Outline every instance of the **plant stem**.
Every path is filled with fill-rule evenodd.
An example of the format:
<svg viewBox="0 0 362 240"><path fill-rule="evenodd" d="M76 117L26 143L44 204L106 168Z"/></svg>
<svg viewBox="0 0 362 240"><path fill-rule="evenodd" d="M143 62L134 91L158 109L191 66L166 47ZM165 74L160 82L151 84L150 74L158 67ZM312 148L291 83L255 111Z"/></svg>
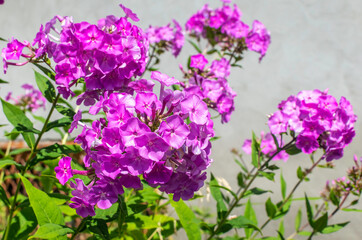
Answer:
<svg viewBox="0 0 362 240"><path fill-rule="evenodd" d="M277 211L278 212L282 209L285 204L288 203L288 202L296 190L302 182L303 182L307 175L309 175L316 166L322 161L323 157L323 155L319 160L312 165L309 169L307 169L303 177L299 179L299 180L293 188L292 190L287 197L286 197L278 208ZM269 217L260 228L261 231L262 229L273 219ZM252 237L253 240L259 233L260 232L256 232Z"/></svg>
<svg viewBox="0 0 362 240"><path fill-rule="evenodd" d="M81 230L84 226L88 218L83 218L81 222L74 233L70 239L70 240L74 240L76 236Z"/></svg>
<svg viewBox="0 0 362 240"><path fill-rule="evenodd" d="M42 129L38 136L38 137L34 145L31 150L28 160L25 165L23 169L21 171L21 175L24 175L27 170L29 166L30 160L32 159L36 152L37 147L42 137L42 136L45 132L47 125L54 110L57 102L60 96L59 92L53 103L49 113L46 119ZM13 215L15 211L16 207L17 196L18 196L21 184L21 180L19 179L13 201L12 202L9 215L8 221L3 238L3 240L8 240L10 230L11 222L13 218Z"/></svg>
<svg viewBox="0 0 362 240"><path fill-rule="evenodd" d="M293 138L290 142L279 149L263 163L263 165L259 167L248 183L240 194L237 199L235 199L233 203L217 225L217 227L213 233L207 238L208 240L212 239L212 237L219 233L220 230L223 225L232 211L238 204L241 199L242 199L249 188L258 175L260 171L264 169L273 158L282 151L289 148L294 142L297 139Z"/></svg>
<svg viewBox="0 0 362 240"><path fill-rule="evenodd" d="M145 70L139 78L140 79L143 77L147 70L150 65L151 62L154 56L154 55L156 48L156 47L151 46L152 50L150 58L145 68Z"/></svg>

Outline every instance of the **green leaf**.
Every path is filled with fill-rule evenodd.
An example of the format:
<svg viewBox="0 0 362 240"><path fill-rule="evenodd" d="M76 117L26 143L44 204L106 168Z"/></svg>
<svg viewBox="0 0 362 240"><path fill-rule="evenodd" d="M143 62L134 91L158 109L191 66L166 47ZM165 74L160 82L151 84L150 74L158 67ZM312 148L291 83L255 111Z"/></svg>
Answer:
<svg viewBox="0 0 362 240"><path fill-rule="evenodd" d="M284 239L283 235L284 235L285 230L284 225L284 220L281 220L279 226L278 233L281 238Z"/></svg>
<svg viewBox="0 0 362 240"><path fill-rule="evenodd" d="M40 134L40 131L32 127L28 127L21 124L19 124L14 128L18 131L20 131L17 133L30 132L36 134Z"/></svg>
<svg viewBox="0 0 362 240"><path fill-rule="evenodd" d="M2 79L0 79L0 84L7 84L10 83Z"/></svg>
<svg viewBox="0 0 362 240"><path fill-rule="evenodd" d="M199 221L195 216L192 210L184 203L182 199L181 199L177 202L173 201L171 196L169 196L170 198L170 202L177 214L183 227L186 232L188 239L197 240L201 240L201 233L199 225Z"/></svg>
<svg viewBox="0 0 362 240"><path fill-rule="evenodd" d="M63 117L63 118L53 121L49 123L48 124L45 131L47 132L48 131L54 128L59 127L69 126L72 122L72 119L68 117Z"/></svg>
<svg viewBox="0 0 362 240"><path fill-rule="evenodd" d="M258 144L255 133L253 131L252 133L252 138L251 151L252 149L251 155L252 159L252 163L254 167L259 167L259 163L258 148Z"/></svg>
<svg viewBox="0 0 362 240"><path fill-rule="evenodd" d="M13 217L10 228L9 236L8 239L24 240L28 239L28 236L37 226L38 225L36 217L32 208L30 207L25 207Z"/></svg>
<svg viewBox="0 0 362 240"><path fill-rule="evenodd" d="M251 189L250 189L247 191L246 192L243 197L244 198L252 194L259 195L261 195L268 192L273 192L269 190L264 190L256 187Z"/></svg>
<svg viewBox="0 0 362 240"><path fill-rule="evenodd" d="M299 166L297 170L297 175L298 179L301 179L299 180L303 179L304 175L302 168Z"/></svg>
<svg viewBox="0 0 362 240"><path fill-rule="evenodd" d="M350 212L362 212L362 209L355 209L349 208L340 209L343 211Z"/></svg>
<svg viewBox="0 0 362 240"><path fill-rule="evenodd" d="M106 221L102 219L92 219L88 221L87 220L86 225L88 230L96 234L101 236L102 240L103 239L109 240L110 238L109 232L108 231L108 227Z"/></svg>
<svg viewBox="0 0 362 240"><path fill-rule="evenodd" d="M0 160L0 169L1 169L7 166L11 165L15 165L17 167L22 167L22 165L12 160L4 159L6 160Z"/></svg>
<svg viewBox="0 0 362 240"><path fill-rule="evenodd" d="M282 173L280 174L281 190L281 191L283 199L285 199L286 195L287 185Z"/></svg>
<svg viewBox="0 0 362 240"><path fill-rule="evenodd" d="M7 40L3 38L0 37L0 41L8 42L7 41Z"/></svg>
<svg viewBox="0 0 362 240"><path fill-rule="evenodd" d="M28 238L30 239L35 238L48 239L52 239L60 236L64 236L69 233L73 233L74 231L70 228L56 224L51 223L47 223L39 227L35 234Z"/></svg>
<svg viewBox="0 0 362 240"><path fill-rule="evenodd" d="M195 43L190 40L187 41L195 48L195 49L198 53L202 53L202 52L199 47L198 47L196 43Z"/></svg>
<svg viewBox="0 0 362 240"><path fill-rule="evenodd" d="M119 203L117 201L116 203L111 206L111 207L107 209L103 209L97 208L95 210L96 216L95 214L94 218L101 219L105 220L106 222L110 222L116 219L118 215L118 207ZM128 203L127 204L128 206Z"/></svg>
<svg viewBox="0 0 362 240"><path fill-rule="evenodd" d="M217 203L217 207L218 219L221 219L227 211L227 208L224 202L222 194L219 188L218 187L214 187L214 185L218 185L218 183L213 174L211 172L210 190L210 192L212 196L216 201Z"/></svg>
<svg viewBox="0 0 362 240"><path fill-rule="evenodd" d="M302 211L300 207L299 209L296 216L295 221L295 228L296 232L299 232L299 229L301 225L302 215Z"/></svg>
<svg viewBox="0 0 362 240"><path fill-rule="evenodd" d="M59 104L57 104L55 108L56 108L56 109L59 113L72 119L73 119L73 118L75 114L75 113L71 108L63 106Z"/></svg>
<svg viewBox="0 0 362 240"><path fill-rule="evenodd" d="M260 232L260 230L254 222L243 216L239 216L235 218L228 221L226 222L230 224L231 224L233 228L251 228Z"/></svg>
<svg viewBox="0 0 362 240"><path fill-rule="evenodd" d="M315 221L313 225L312 226L315 231L320 232L327 226L328 222L328 214L327 212L325 213L320 217L316 220Z"/></svg>
<svg viewBox="0 0 362 240"><path fill-rule="evenodd" d="M321 232L323 234L328 234L336 232L343 228L348 224L350 223L348 222L343 222L345 223L340 223L326 226Z"/></svg>
<svg viewBox="0 0 362 240"><path fill-rule="evenodd" d="M55 81L55 74L50 70L48 68L44 67L41 65L37 63L35 63L33 62L34 65L46 75L51 79Z"/></svg>
<svg viewBox="0 0 362 240"><path fill-rule="evenodd" d="M64 219L60 209L48 195L44 192L34 187L25 177L21 176L21 179L23 183L29 198L30 203L33 209L39 224L41 226L48 223L52 223L57 224L64 225Z"/></svg>
<svg viewBox="0 0 362 240"><path fill-rule="evenodd" d="M0 199L5 205L5 206L9 207L10 206L10 202L7 197L6 194L6 193L3 187L0 185Z"/></svg>
<svg viewBox="0 0 362 240"><path fill-rule="evenodd" d="M260 174L268 179L272 181L274 181L274 179L275 173L271 172L265 172L261 171Z"/></svg>
<svg viewBox="0 0 362 240"><path fill-rule="evenodd" d="M238 186L243 188L244 186L245 188L244 177L244 176L242 172L239 172L237 176Z"/></svg>
<svg viewBox="0 0 362 240"><path fill-rule="evenodd" d="M314 223L313 218L313 210L308 199L307 195L305 193L305 201L307 213L307 216L309 224L313 227Z"/></svg>
<svg viewBox="0 0 362 240"><path fill-rule="evenodd" d="M228 188L224 186L218 185L213 185L211 186L210 184L210 187L214 187L223 189L227 191L236 199L239 197L237 196L233 191Z"/></svg>
<svg viewBox="0 0 362 240"><path fill-rule="evenodd" d="M72 153L79 153L83 151L83 149L78 145L61 145L57 143L52 145L51 145L38 150L38 152L34 158L30 160L30 166L35 166L38 162L48 160L54 160L64 155L68 155Z"/></svg>
<svg viewBox="0 0 362 240"><path fill-rule="evenodd" d="M279 231L277 231L280 240L285 240L284 236L283 236L283 233ZM284 231L284 227L283 227L283 231ZM282 223L282 222L281 222ZM284 225L283 226L284 226Z"/></svg>
<svg viewBox="0 0 362 240"><path fill-rule="evenodd" d="M288 153L290 155L295 155L300 153L301 151L301 150L297 148L295 144L293 144L293 145L285 150L287 154Z"/></svg>
<svg viewBox="0 0 362 240"><path fill-rule="evenodd" d="M329 198L331 201L335 206L339 206L340 200L336 195L334 190L332 188L329 194Z"/></svg>
<svg viewBox="0 0 362 240"><path fill-rule="evenodd" d="M5 113L6 117L11 124L15 127L16 127L20 124L25 126L30 129L33 128L33 124L19 108L1 99L4 115ZM31 148L33 147L35 142L35 138L33 133L22 133L24 139L28 146Z"/></svg>
<svg viewBox="0 0 362 240"><path fill-rule="evenodd" d="M49 101L47 102L53 103L56 97L56 92L54 87L50 81L46 77L35 71L34 70L35 78L36 82L39 89L42 93L44 97Z"/></svg>
<svg viewBox="0 0 362 240"><path fill-rule="evenodd" d="M275 205L272 202L270 198L269 197L265 204L266 212L267 212L267 216L272 219L276 214L277 213L277 209Z"/></svg>
<svg viewBox="0 0 362 240"><path fill-rule="evenodd" d="M253 224L257 226L258 224L257 218L254 210L251 203L250 198L249 198L245 206L244 215L244 217L248 218ZM250 236L251 236L254 231L254 229L252 228L245 228L244 230L245 232L245 236L247 240Z"/></svg>

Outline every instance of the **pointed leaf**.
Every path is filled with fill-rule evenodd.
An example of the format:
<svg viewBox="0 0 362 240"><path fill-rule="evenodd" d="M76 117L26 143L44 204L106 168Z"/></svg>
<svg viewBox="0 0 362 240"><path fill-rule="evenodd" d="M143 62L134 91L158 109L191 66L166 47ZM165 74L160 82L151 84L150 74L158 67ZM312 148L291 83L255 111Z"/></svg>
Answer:
<svg viewBox="0 0 362 240"><path fill-rule="evenodd" d="M350 223L348 222L343 222L345 223L340 223L326 226L322 231L322 234L327 234L336 232L340 230L346 226L346 225Z"/></svg>
<svg viewBox="0 0 362 240"><path fill-rule="evenodd" d="M214 187L214 185L218 185L218 183L213 174L211 174L210 189L211 194L214 199L216 200L217 204L218 219L221 219L227 211L227 208L224 202L221 191L220 190L218 187Z"/></svg>
<svg viewBox="0 0 362 240"><path fill-rule="evenodd" d="M190 40L187 41L195 48L195 49L198 53L202 53L202 52L199 47L198 47L196 43L195 43Z"/></svg>
<svg viewBox="0 0 362 240"><path fill-rule="evenodd" d="M55 75L52 71L45 67L44 67L41 65L37 63L32 63L40 70L51 79L54 80L55 80Z"/></svg>
<svg viewBox="0 0 362 240"><path fill-rule="evenodd" d="M295 144L292 145L292 146L285 150L287 154L291 155L295 155L301 153L301 150L295 146Z"/></svg>
<svg viewBox="0 0 362 240"><path fill-rule="evenodd" d="M189 239L197 240L201 240L201 233L199 225L199 221L195 216L192 210L184 203L182 199L181 199L177 202L176 202L172 200L172 196L170 196L170 202L172 206L175 210L186 233Z"/></svg>
<svg viewBox="0 0 362 240"><path fill-rule="evenodd" d="M313 225L314 226L312 226L315 231L320 232L327 226L328 222L328 213L326 213L324 214L316 220L315 221Z"/></svg>
<svg viewBox="0 0 362 240"><path fill-rule="evenodd" d="M0 79L0 84L7 84L10 83L2 79Z"/></svg>
<svg viewBox="0 0 362 240"><path fill-rule="evenodd" d="M309 224L313 227L314 223L313 218L313 210L308 199L307 195L305 193L305 200L307 212L307 216Z"/></svg>
<svg viewBox="0 0 362 240"><path fill-rule="evenodd" d="M51 82L46 77L39 73L35 71L34 70L35 78L36 82L39 89L42 93L44 97L49 101L47 102L53 103L54 99L56 98L56 94L55 89Z"/></svg>
<svg viewBox="0 0 362 240"><path fill-rule="evenodd" d="M30 203L33 209L39 224L41 226L48 223L52 223L57 224L64 225L64 219L60 209L48 195L44 192L34 187L25 177L21 176L21 179L23 183L29 198Z"/></svg>
<svg viewBox="0 0 362 240"><path fill-rule="evenodd" d="M3 187L0 185L0 199L5 205L5 206L9 207L10 206L10 202L7 197L6 194L6 193Z"/></svg>
<svg viewBox="0 0 362 240"><path fill-rule="evenodd" d="M243 216L239 216L235 218L228 221L226 222L230 224L231 224L233 228L251 228L260 232L260 229L254 223L254 222Z"/></svg>
<svg viewBox="0 0 362 240"><path fill-rule="evenodd" d="M255 133L253 131L252 133L252 138L251 151L252 149L251 155L252 159L252 163L254 167L259 167L259 161L258 157L259 159L258 152L258 144Z"/></svg>
<svg viewBox="0 0 362 240"><path fill-rule="evenodd" d="M23 207L20 212L17 212L13 219L11 223L8 239L27 239L28 235L32 232L34 231L34 230L37 226L38 225L36 217L32 208L30 207Z"/></svg>
<svg viewBox="0 0 362 240"><path fill-rule="evenodd" d="M245 206L244 215L244 217L248 218L253 224L257 226L258 224L257 218L254 210L251 203L250 198L249 198ZM250 228L245 228L244 230L245 232L245 236L247 240L250 236L251 236L254 231L254 229Z"/></svg>
<svg viewBox="0 0 362 240"><path fill-rule="evenodd" d="M281 187L281 191L283 199L285 199L286 195L287 185L282 173L281 173L280 177Z"/></svg>
<svg viewBox="0 0 362 240"><path fill-rule="evenodd" d="M20 124L25 126L30 129L33 128L33 124L19 108L1 99L3 110L4 113L9 122L15 127L16 127ZM22 133L24 139L28 146L31 148L33 147L35 142L35 138L33 133Z"/></svg>
<svg viewBox="0 0 362 240"><path fill-rule="evenodd" d="M56 224L51 223L47 223L39 227L35 234L30 237L29 238L29 239L36 238L47 239L51 239L56 238L60 236L64 236L69 233L73 233L74 231L70 228Z"/></svg>
<svg viewBox="0 0 362 240"><path fill-rule="evenodd" d="M299 209L296 216L295 221L295 228L296 232L299 232L299 229L301 225L302 215L302 211L300 207Z"/></svg>
<svg viewBox="0 0 362 240"><path fill-rule="evenodd" d="M273 204L270 198L269 197L265 204L266 211L269 218L273 218L276 214L277 210L276 206Z"/></svg>

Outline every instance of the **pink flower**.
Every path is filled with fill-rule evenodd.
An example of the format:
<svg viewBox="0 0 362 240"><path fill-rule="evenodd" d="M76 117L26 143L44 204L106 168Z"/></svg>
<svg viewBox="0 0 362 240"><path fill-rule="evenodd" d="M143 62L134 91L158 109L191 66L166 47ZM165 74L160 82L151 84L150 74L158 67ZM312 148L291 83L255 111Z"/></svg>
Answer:
<svg viewBox="0 0 362 240"><path fill-rule="evenodd" d="M69 157L65 157L61 159L60 160L57 167L55 167L56 177L63 186L69 179L73 177L73 175L71 167L71 160L73 160Z"/></svg>

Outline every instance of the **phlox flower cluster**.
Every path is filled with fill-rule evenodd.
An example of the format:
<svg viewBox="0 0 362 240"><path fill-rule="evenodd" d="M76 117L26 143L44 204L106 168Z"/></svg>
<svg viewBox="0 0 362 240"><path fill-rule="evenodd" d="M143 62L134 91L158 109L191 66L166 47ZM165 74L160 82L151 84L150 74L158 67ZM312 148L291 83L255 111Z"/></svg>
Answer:
<svg viewBox="0 0 362 240"><path fill-rule="evenodd" d="M241 53L246 49L248 49L260 53L260 61L264 56L270 43L270 34L262 23L256 20L253 23L252 29L241 20L242 13L235 3L233 7L228 3L224 1L224 3L222 7L215 9L211 9L207 4L187 21L186 25L186 29L190 34L198 39L202 37L207 39L213 45L220 45L225 50L230 50L236 53Z"/></svg>
<svg viewBox="0 0 362 240"><path fill-rule="evenodd" d="M40 29L31 45L28 42L22 43L14 39L8 43L7 47L3 49L2 53L5 69L9 64L14 65L24 64L30 61L35 62L52 58L56 64L55 69L56 74L55 78L58 85L58 89L66 98L74 94L70 89L80 78L84 79L87 89L92 90L99 89L114 90L121 89L126 86L130 81L131 77L141 75L144 71L148 56L148 43L142 30L128 21L128 17L137 22L138 20L137 16L128 9L121 5L127 17L118 18L112 15L98 21L97 25L86 22L74 23L71 17L66 17L56 16L43 26ZM9 62L9 60L19 60L20 56L27 58L27 62L16 64ZM30 49L30 54L22 54L24 47ZM61 25L60 31L55 27L58 20Z"/></svg>
<svg viewBox="0 0 362 240"><path fill-rule="evenodd" d="M319 148L324 150L324 156L328 162L334 159L340 159L343 155L343 150L352 140L355 135L354 124L357 118L353 111L352 107L347 99L342 96L339 102L332 96L327 94L327 91L323 92L319 90L304 90L295 95L290 96L287 100L281 102L278 106L279 110L272 114L268 121L269 128L272 134L277 135L287 133L288 129L296 136L296 147L300 149L307 154L311 154Z"/></svg>
<svg viewBox="0 0 362 240"><path fill-rule="evenodd" d="M94 215L94 205L102 209L108 208L117 201L118 195L124 192L123 188L142 189L141 176L150 185L168 194L172 193L174 200L189 199L202 187L206 178L206 169L212 161L209 157L211 147L210 138L214 136L213 125L206 103L196 94L192 92L168 89L172 85L181 83L177 80L159 72L153 72L151 78L161 84L159 97L153 92L154 82L149 80L143 79L132 82L130 86L135 94L121 92L104 93L101 100L91 107L92 112L104 111L106 117L95 121L89 126L82 123L80 112L75 115L71 131L77 126L83 126L83 132L75 138L75 142L80 144L86 153L84 163L88 170L83 172L72 170L69 159L62 159L56 171L59 180L63 184L75 174L84 174L89 176L93 179L90 184L86 185L79 179L70 186L74 188L71 207L76 208L79 215L83 216Z"/></svg>
<svg viewBox="0 0 362 240"><path fill-rule="evenodd" d="M178 56L184 44L185 38L182 29L181 25L175 20L173 20L173 27L169 24L165 26L159 27L151 26L145 30L145 33L150 45L157 48L157 52L159 53L162 51L167 51L171 49L173 55L176 57Z"/></svg>
<svg viewBox="0 0 362 240"><path fill-rule="evenodd" d="M264 132L261 132L261 138L257 140L260 144L260 149L262 154L267 158L269 158L273 156L277 151L277 147L274 140L273 136L269 133L265 134ZM250 139L246 139L243 144L242 149L246 154L250 155L252 151L252 146L251 148L252 140ZM289 157L289 155L283 150L281 151L275 155L272 160L280 160L287 161ZM283 147L284 143L278 139L279 143L279 147Z"/></svg>
<svg viewBox="0 0 362 240"><path fill-rule="evenodd" d="M15 105L19 106L23 111L28 111L33 112L40 108L44 108L45 109L46 100L43 96L41 92L33 87L33 86L29 84L25 84L21 87L25 90L25 94L19 96L13 97L11 92L8 93L5 99L7 101L13 101Z"/></svg>
<svg viewBox="0 0 362 240"><path fill-rule="evenodd" d="M234 99L236 94L229 85L226 78L230 75L230 64L228 60L224 58L214 60L209 67L208 65L207 67L208 61L203 54L192 55L190 61L190 69L186 73L181 66L181 69L187 79L188 77L188 82L183 85L185 91L194 93L201 97L207 103L208 107L218 112L221 116L222 123L226 123L229 122L231 114L234 110Z"/></svg>
<svg viewBox="0 0 362 240"><path fill-rule="evenodd" d="M331 181L327 181L325 189L322 191L321 196L327 201L332 200L332 198L340 198L345 196L351 193L356 196L360 196L362 192L362 158L358 159L356 155L354 157L355 166L352 166L347 172L347 176L342 177Z"/></svg>

